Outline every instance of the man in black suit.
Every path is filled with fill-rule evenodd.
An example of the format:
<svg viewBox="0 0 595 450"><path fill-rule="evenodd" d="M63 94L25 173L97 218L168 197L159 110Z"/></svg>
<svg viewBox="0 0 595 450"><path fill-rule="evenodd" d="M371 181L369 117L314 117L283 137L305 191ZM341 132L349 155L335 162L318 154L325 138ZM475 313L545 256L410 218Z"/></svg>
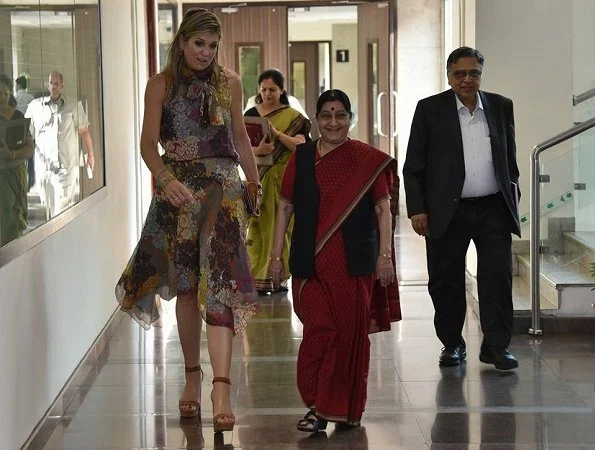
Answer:
<svg viewBox="0 0 595 450"><path fill-rule="evenodd" d="M507 350L511 338L513 321L511 233L520 234L517 185L519 174L517 164L512 100L500 95L479 90L483 68L484 58L480 52L467 46L452 51L447 61L447 77L452 89L419 101L414 115L403 172L408 216L416 233L425 236L429 277L428 287L435 309L435 330L444 347L439 360L441 366L458 366L466 357L466 348L462 333L466 312L465 259L470 240L474 241L478 255L477 277L481 326L484 335L479 359L500 369L518 368L518 362Z"/></svg>

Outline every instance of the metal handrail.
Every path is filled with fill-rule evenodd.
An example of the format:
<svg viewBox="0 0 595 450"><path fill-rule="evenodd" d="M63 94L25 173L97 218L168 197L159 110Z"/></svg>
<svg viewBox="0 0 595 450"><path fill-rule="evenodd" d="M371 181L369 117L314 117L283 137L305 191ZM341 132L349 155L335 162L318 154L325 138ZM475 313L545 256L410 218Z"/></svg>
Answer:
<svg viewBox="0 0 595 450"><path fill-rule="evenodd" d="M540 323L541 316L540 301L540 288L539 284L540 266L539 256L540 254L540 220L539 215L541 175L539 169L539 157L542 152L556 145L574 137L583 132L595 127L595 117L558 134L543 142L535 146L532 151L531 162L530 197L530 215L531 219L530 236L530 277L532 302L531 311L531 327L528 334L537 335L543 335Z"/></svg>
<svg viewBox="0 0 595 450"><path fill-rule="evenodd" d="M573 106L575 106L594 97L595 97L595 88L593 88L581 94L577 95L573 95Z"/></svg>

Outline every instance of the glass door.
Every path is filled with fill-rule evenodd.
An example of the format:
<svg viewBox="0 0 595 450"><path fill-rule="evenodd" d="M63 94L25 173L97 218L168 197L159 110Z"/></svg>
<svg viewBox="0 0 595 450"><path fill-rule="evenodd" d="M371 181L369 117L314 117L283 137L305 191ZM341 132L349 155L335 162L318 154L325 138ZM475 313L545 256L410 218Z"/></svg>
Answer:
<svg viewBox="0 0 595 450"><path fill-rule="evenodd" d="M396 145L394 114L396 102L394 90L395 78L394 24L392 20L396 0L389 1L349 2L320 6L288 7L289 79L295 82L287 84L289 89L300 89L289 94L304 96L305 108L312 119L315 112L316 97L324 90L334 88L344 90L351 100L354 117L350 136L368 143L394 156ZM319 52L311 51L316 43ZM313 130L313 137L317 136L316 130ZM308 53L313 58L305 58Z"/></svg>

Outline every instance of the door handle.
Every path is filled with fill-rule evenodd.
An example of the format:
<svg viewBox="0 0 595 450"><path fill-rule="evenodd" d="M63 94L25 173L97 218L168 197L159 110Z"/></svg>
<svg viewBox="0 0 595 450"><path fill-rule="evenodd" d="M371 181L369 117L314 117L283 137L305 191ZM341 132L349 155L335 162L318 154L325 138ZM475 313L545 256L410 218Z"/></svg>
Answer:
<svg viewBox="0 0 595 450"><path fill-rule="evenodd" d="M386 135L382 130L382 109L381 104L383 96L387 95L387 93L385 92L380 92L377 96L376 104L377 112L377 125L376 123L377 130L377 134L383 137L387 137L387 133Z"/></svg>

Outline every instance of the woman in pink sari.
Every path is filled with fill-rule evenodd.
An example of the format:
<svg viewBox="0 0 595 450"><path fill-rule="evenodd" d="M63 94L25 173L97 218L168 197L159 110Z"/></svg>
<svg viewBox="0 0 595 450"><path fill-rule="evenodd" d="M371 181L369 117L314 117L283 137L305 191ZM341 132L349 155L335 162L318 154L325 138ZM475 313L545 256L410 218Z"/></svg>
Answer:
<svg viewBox="0 0 595 450"><path fill-rule="evenodd" d="M391 194L398 192L396 161L384 153L362 142L347 139L352 114L350 102L346 94L338 89L322 93L317 102L316 118L321 137L317 141L300 145L290 159L284 174L276 223L270 270L274 284L283 279L285 269L282 259L283 237L290 219L294 215L294 227L289 263L292 276L294 311L303 324L303 338L298 355L297 380L300 393L309 410L303 419L298 422L298 430L312 432L326 429L327 420L350 426L359 425L365 406L370 355L369 333L390 330L390 322L401 318L394 262L393 236L395 204L391 205Z"/></svg>

